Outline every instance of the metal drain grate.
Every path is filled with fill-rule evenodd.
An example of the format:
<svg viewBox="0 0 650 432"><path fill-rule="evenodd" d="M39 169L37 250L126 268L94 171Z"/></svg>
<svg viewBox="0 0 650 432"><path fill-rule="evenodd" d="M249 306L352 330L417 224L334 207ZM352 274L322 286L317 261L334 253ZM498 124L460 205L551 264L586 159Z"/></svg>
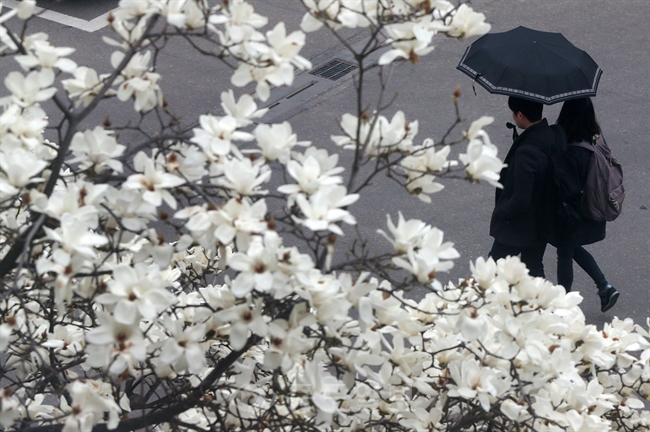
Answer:
<svg viewBox="0 0 650 432"><path fill-rule="evenodd" d="M322 66L319 67L308 73L314 75L335 81L346 75L358 67L354 65L337 59L335 59Z"/></svg>

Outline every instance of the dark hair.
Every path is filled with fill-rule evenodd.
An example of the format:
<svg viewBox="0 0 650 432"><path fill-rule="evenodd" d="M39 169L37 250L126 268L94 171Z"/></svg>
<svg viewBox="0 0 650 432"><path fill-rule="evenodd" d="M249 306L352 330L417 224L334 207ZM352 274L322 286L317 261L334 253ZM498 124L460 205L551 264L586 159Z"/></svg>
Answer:
<svg viewBox="0 0 650 432"><path fill-rule="evenodd" d="M511 110L515 113L520 112L531 122L536 122L542 119L543 105L539 102L533 101L512 96L508 100L508 105Z"/></svg>
<svg viewBox="0 0 650 432"><path fill-rule="evenodd" d="M569 100L564 103L557 120L556 124L560 125L564 130L566 134L568 142L579 142L583 141L592 142L595 135L602 133L600 127L596 119L595 112L591 98L582 98Z"/></svg>

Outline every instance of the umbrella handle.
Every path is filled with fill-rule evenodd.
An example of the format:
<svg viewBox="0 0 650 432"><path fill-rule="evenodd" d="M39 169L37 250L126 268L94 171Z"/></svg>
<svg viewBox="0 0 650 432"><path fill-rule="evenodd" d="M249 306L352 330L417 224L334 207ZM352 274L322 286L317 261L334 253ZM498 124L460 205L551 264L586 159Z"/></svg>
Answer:
<svg viewBox="0 0 650 432"><path fill-rule="evenodd" d="M513 141L519 136L516 125L512 124L514 123L507 122L506 125L507 128L513 130L512 137Z"/></svg>

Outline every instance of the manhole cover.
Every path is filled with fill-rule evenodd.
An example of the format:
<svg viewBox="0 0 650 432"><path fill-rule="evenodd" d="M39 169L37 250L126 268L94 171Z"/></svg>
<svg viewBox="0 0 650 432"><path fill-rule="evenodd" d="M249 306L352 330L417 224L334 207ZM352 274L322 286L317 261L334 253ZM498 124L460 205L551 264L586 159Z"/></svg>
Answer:
<svg viewBox="0 0 650 432"><path fill-rule="evenodd" d="M322 66L319 67L309 72L309 74L314 75L335 81L348 74L353 70L357 68L355 65L336 59L335 59Z"/></svg>

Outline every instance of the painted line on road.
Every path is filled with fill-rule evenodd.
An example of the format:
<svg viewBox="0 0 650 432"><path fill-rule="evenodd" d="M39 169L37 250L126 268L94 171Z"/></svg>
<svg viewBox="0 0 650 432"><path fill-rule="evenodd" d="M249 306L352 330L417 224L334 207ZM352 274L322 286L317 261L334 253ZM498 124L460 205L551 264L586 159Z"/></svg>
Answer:
<svg viewBox="0 0 650 432"><path fill-rule="evenodd" d="M108 25L107 17L110 12L107 12L89 21L67 15L57 12L41 8L42 7L35 7L35 13L38 17L88 32L94 32ZM2 5L14 9L18 7L20 2L15 0L2 0Z"/></svg>

